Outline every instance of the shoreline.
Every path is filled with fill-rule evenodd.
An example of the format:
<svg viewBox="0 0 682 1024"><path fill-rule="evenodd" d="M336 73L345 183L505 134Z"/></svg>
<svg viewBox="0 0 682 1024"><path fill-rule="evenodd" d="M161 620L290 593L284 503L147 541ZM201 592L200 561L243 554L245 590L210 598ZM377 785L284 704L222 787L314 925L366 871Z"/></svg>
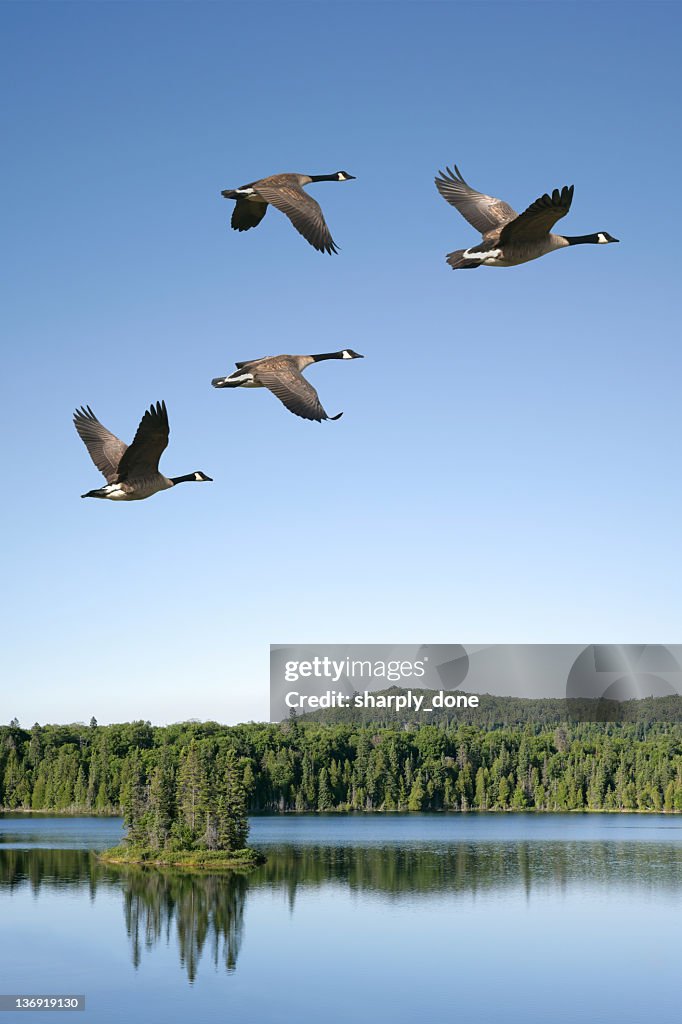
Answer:
<svg viewBox="0 0 682 1024"><path fill-rule="evenodd" d="M471 808L464 810L446 809L414 811L403 808L361 810L345 808L329 808L322 811L313 810L255 811L249 812L249 818L274 818L295 816L304 817L314 817L323 815L336 816L362 816L393 815L442 816L497 814L501 815L512 814L550 815L587 814L680 815L682 810L646 808L580 808L548 809L528 807L524 808ZM99 812L92 810L61 810L0 807L0 815L23 814L41 816L73 818L122 818L122 812L118 811Z"/></svg>
<svg viewBox="0 0 682 1024"><path fill-rule="evenodd" d="M129 848L119 846L99 852L93 851L93 856L100 862L119 866L154 867L168 867L207 870L243 870L256 868L266 863L266 856L252 847L230 853L222 851L199 850L164 852L158 850Z"/></svg>

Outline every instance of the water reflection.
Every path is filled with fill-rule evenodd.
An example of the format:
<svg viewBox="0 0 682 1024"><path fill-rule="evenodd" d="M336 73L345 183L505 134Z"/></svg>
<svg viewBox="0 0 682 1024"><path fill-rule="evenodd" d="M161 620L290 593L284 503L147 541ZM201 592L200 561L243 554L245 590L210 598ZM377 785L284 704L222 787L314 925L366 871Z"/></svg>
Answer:
<svg viewBox="0 0 682 1024"><path fill-rule="evenodd" d="M682 845L600 842L465 843L439 848L360 848L319 846L291 847L268 851L268 862L250 880L251 885L288 891L291 908L295 905L297 891L304 887L342 884L352 890L393 900L420 895L447 895L452 898L470 897L495 891L523 890L528 897L535 891L553 889L615 887L677 892L682 885Z"/></svg>
<svg viewBox="0 0 682 1024"><path fill-rule="evenodd" d="M125 870L122 880L125 921L133 962L136 967L141 963L143 946L150 950L161 938L168 942L174 928L176 934L181 966L187 971L190 981L194 981L199 963L207 950L215 967L222 963L229 972L235 969L242 938L247 882L240 874L220 875L202 875L151 870Z"/></svg>
<svg viewBox="0 0 682 1024"><path fill-rule="evenodd" d="M523 892L529 900L534 893L573 888L595 891L602 887L651 891L660 894L679 892L682 885L682 843L577 842L483 842L404 847L285 846L268 848L268 863L251 874L201 874L115 867L100 863L87 851L48 849L0 850L0 893L27 887L36 895L82 887L94 901L100 889L121 894L132 963L139 967L146 952L161 942L176 945L181 965L192 982L204 958L227 972L235 971L244 932L245 909L249 893L264 889L286 893L293 912L298 894L310 888L341 887L381 899L396 900L432 895L456 900L497 892Z"/></svg>
<svg viewBox="0 0 682 1024"><path fill-rule="evenodd" d="M28 886L37 897L43 890L64 890L70 888L89 889L92 897L96 894L97 886L112 880L111 875L87 850L57 849L4 849L0 848L0 894L5 890L11 891Z"/></svg>

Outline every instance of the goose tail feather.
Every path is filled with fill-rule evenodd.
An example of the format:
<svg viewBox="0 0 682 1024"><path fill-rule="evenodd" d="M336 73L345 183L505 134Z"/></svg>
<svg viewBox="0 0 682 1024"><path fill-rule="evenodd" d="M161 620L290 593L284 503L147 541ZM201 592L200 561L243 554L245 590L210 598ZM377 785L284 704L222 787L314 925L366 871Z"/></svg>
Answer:
<svg viewBox="0 0 682 1024"><path fill-rule="evenodd" d="M474 269L481 266L481 261L474 258L466 257L464 255L467 250L457 250L447 255L446 260L452 269Z"/></svg>

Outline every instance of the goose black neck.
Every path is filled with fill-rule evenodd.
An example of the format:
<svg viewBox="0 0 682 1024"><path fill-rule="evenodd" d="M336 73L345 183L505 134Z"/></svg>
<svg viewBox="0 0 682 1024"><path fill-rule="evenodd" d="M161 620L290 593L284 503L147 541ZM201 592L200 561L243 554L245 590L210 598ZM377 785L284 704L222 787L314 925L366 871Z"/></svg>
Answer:
<svg viewBox="0 0 682 1024"><path fill-rule="evenodd" d="M337 174L330 174L326 175L318 175L310 176L311 182L330 181L337 181L338 179Z"/></svg>
<svg viewBox="0 0 682 1024"><path fill-rule="evenodd" d="M577 236L563 236L569 245L583 244L590 243L597 244L599 240L598 234L594 233L592 234Z"/></svg>
<svg viewBox="0 0 682 1024"><path fill-rule="evenodd" d="M329 359L338 359L343 358L343 352L334 352L332 353L327 353L312 355L311 357L314 362L321 361Z"/></svg>
<svg viewBox="0 0 682 1024"><path fill-rule="evenodd" d="M195 482L196 478L194 473L189 474L173 478L170 478L174 486L175 485L185 482Z"/></svg>

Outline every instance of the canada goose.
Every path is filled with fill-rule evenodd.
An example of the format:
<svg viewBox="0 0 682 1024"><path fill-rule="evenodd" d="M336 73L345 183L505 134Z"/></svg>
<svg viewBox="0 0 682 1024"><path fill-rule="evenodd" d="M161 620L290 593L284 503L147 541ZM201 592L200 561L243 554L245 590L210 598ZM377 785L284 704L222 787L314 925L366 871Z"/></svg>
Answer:
<svg viewBox="0 0 682 1024"><path fill-rule="evenodd" d="M302 370L313 363L330 359L355 359L364 357L349 348L337 352L311 355L292 355L286 354L235 363L237 370L227 377L214 378L211 383L216 388L233 388L240 387L255 388L266 387L293 413L305 419L320 422L324 420L338 420L342 413L329 417L320 403L317 391L302 375Z"/></svg>
<svg viewBox="0 0 682 1024"><path fill-rule="evenodd" d="M169 425L165 402L157 403L146 411L140 422L132 444L128 446L103 426L89 407L84 407L74 413L74 424L94 463L107 480L107 485L90 491L80 496L125 501L145 499L162 490L170 488L182 482L195 482L212 481L210 477L199 471L180 477L168 478L159 472L158 467L160 456L168 445Z"/></svg>
<svg viewBox="0 0 682 1024"><path fill-rule="evenodd" d="M454 172L448 168L435 178L436 187L443 198L457 209L484 237L481 243L464 250L457 250L447 255L447 261L453 269L476 268L480 266L506 267L522 264L565 246L587 243L601 244L620 241L606 232L577 236L564 236L550 233L553 225L569 211L573 196L574 186L554 190L551 195L544 194L519 215L506 202L478 192L468 186L455 164Z"/></svg>
<svg viewBox="0 0 682 1024"><path fill-rule="evenodd" d="M237 200L231 219L231 227L238 231L245 231L258 225L266 213L268 204L272 204L287 216L295 227L316 250L330 254L338 252L318 203L303 190L303 186L313 182L354 180L354 176L342 171L327 175L309 175L293 173L284 173L272 175L232 190L222 190L222 197Z"/></svg>

